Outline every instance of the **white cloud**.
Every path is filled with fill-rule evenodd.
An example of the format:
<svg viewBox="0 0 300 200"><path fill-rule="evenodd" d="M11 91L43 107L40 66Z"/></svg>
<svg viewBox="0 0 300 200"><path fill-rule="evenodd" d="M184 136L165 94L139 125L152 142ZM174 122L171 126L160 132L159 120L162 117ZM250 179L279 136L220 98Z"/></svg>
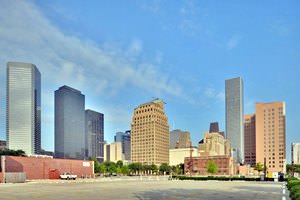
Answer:
<svg viewBox="0 0 300 200"><path fill-rule="evenodd" d="M149 0L141 1L141 0L136 2L141 3L141 8L147 11L154 13L158 13L161 9L161 0Z"/></svg>
<svg viewBox="0 0 300 200"><path fill-rule="evenodd" d="M42 75L42 114L46 111L53 115L54 105L54 90L63 85L69 85L82 91L87 95L92 94L98 97L103 96L113 96L119 94L120 91L129 87L133 87L138 90L149 93L149 96L174 96L184 99L188 99L181 86L174 77L163 72L161 67L156 64L148 62L139 62L137 58L143 54L143 44L141 40L135 38L125 46L108 42L101 44L96 44L95 42L75 36L66 34L45 17L38 7L31 1L14 1L4 0L0 2L0 53L0 63L5 66L7 61L15 61L28 62L36 64ZM110 110L112 114L108 115L108 119L113 123L119 120L128 119L127 111L124 107L122 111L114 112L113 109ZM43 117L47 124L43 127L49 129L49 123L53 123L53 119L48 115ZM4 79L5 67L1 67L0 70L2 80ZM153 10L159 9L157 0L157 4L153 4ZM54 130L47 130L47 133ZM4 89L3 85L0 89Z"/></svg>
<svg viewBox="0 0 300 200"><path fill-rule="evenodd" d="M0 58L1 63L5 63L9 60L16 60L35 63L42 73L43 79L48 82L50 81L57 85L69 84L80 89L86 88L92 85L97 85L97 91L101 93L105 93L112 90L118 90L127 84L131 84L136 87L145 90L149 92L156 91L163 94L180 96L183 95L181 86L174 80L160 71L159 67L149 63L136 63L134 58L140 55L143 49L142 41L135 39L124 50L120 47L115 48L113 47L108 51L91 41L87 41L80 38L65 34L55 26L40 12L39 8L29 1L1 1L0 32L0 49L1 53Z"/></svg>
<svg viewBox="0 0 300 200"><path fill-rule="evenodd" d="M271 28L270 28L272 32L278 34L280 36L287 36L291 34L292 30L292 26L289 24L288 24L282 20L278 20L276 21L271 24Z"/></svg>
<svg viewBox="0 0 300 200"><path fill-rule="evenodd" d="M214 88L210 87L208 87L204 90L204 94L207 98L211 99L215 99L217 101L221 101L221 102L225 101L225 93L222 91L217 92Z"/></svg>
<svg viewBox="0 0 300 200"><path fill-rule="evenodd" d="M238 36L235 35L233 36L227 41L226 45L227 49L231 50L232 49L238 46L240 42L241 38L242 37Z"/></svg>

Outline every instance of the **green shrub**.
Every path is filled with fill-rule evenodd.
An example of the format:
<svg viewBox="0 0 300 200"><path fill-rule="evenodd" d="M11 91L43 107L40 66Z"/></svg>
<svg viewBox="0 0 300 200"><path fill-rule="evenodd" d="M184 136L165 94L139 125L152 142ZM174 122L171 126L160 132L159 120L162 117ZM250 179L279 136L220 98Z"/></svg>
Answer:
<svg viewBox="0 0 300 200"><path fill-rule="evenodd" d="M299 200L300 198L300 191L296 192L291 195L290 196L292 200Z"/></svg>
<svg viewBox="0 0 300 200"><path fill-rule="evenodd" d="M294 200L295 199L299 199L300 197L300 185L295 185L291 187L290 190L290 197Z"/></svg>
<svg viewBox="0 0 300 200"><path fill-rule="evenodd" d="M290 180L289 182L288 180L287 187L289 190L294 186L299 185L300 185L300 180Z"/></svg>
<svg viewBox="0 0 300 200"><path fill-rule="evenodd" d="M173 179L184 180L188 180L203 181L210 180L227 181L243 180L248 181L260 181L260 178L251 177L247 177L241 176L242 177L233 176L235 177L218 176L200 176L172 176Z"/></svg>

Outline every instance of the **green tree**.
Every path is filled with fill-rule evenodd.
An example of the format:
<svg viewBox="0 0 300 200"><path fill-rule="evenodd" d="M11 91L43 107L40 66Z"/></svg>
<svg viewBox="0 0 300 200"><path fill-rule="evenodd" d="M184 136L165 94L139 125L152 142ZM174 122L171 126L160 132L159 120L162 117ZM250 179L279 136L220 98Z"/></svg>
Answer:
<svg viewBox="0 0 300 200"><path fill-rule="evenodd" d="M127 175L129 174L129 170L128 166L122 166L121 171L122 174Z"/></svg>
<svg viewBox="0 0 300 200"><path fill-rule="evenodd" d="M181 174L181 168L179 167L181 167L179 163L178 165L176 165L170 166L170 171L171 169L172 174L177 175Z"/></svg>
<svg viewBox="0 0 300 200"><path fill-rule="evenodd" d="M0 156L3 155L18 156L26 156L25 152L22 150L17 150L5 149L1 149L0 152Z"/></svg>
<svg viewBox="0 0 300 200"><path fill-rule="evenodd" d="M136 163L132 163L128 165L129 171L129 172L133 174L134 173L135 175L137 171L137 167Z"/></svg>
<svg viewBox="0 0 300 200"><path fill-rule="evenodd" d="M143 165L140 163L136 163L136 169L139 175L142 170L143 168Z"/></svg>
<svg viewBox="0 0 300 200"><path fill-rule="evenodd" d="M159 171L165 173L169 173L170 169L170 166L166 163L162 163L159 168Z"/></svg>
<svg viewBox="0 0 300 200"><path fill-rule="evenodd" d="M100 168L100 164L99 163L95 157L92 158L92 159L94 162L94 172L96 173L100 173L101 172Z"/></svg>
<svg viewBox="0 0 300 200"><path fill-rule="evenodd" d="M217 172L217 170L218 170L216 165L214 161L212 160L210 160L207 167L207 172L213 174Z"/></svg>
<svg viewBox="0 0 300 200"><path fill-rule="evenodd" d="M143 172L148 175L151 170L151 166L146 164L144 165L143 165L142 169L143 167Z"/></svg>
<svg viewBox="0 0 300 200"><path fill-rule="evenodd" d="M101 163L99 166L99 172L104 174L107 173L106 166L105 167L104 163Z"/></svg>
<svg viewBox="0 0 300 200"><path fill-rule="evenodd" d="M158 169L156 165L155 164L151 164L150 167L150 171L151 169L152 174L157 173Z"/></svg>
<svg viewBox="0 0 300 200"><path fill-rule="evenodd" d="M116 167L118 168L122 168L123 166L123 161L122 160L118 160L116 163Z"/></svg>
<svg viewBox="0 0 300 200"><path fill-rule="evenodd" d="M259 172L264 171L264 167L263 164L259 163L255 163L257 164L254 166L255 167L253 168Z"/></svg>

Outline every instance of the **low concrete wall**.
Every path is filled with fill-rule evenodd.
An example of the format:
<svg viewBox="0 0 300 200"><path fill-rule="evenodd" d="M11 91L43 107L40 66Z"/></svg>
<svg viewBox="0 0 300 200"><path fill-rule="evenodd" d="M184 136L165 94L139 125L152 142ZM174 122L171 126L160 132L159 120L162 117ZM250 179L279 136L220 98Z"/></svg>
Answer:
<svg viewBox="0 0 300 200"><path fill-rule="evenodd" d="M26 174L22 172L19 173L17 172L15 173L5 173L5 182L8 183L24 183L26 179Z"/></svg>

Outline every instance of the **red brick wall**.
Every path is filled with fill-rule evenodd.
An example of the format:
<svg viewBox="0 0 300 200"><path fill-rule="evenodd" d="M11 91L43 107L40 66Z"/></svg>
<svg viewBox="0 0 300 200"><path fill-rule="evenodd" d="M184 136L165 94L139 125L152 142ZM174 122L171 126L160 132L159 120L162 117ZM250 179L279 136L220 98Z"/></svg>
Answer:
<svg viewBox="0 0 300 200"><path fill-rule="evenodd" d="M6 156L6 172L25 172L27 179L40 179L59 178L59 174L66 172L70 172L77 175L78 177L85 176L94 176L93 161L74 160L60 159L45 158L25 157ZM88 166L84 166L84 163L90 165Z"/></svg>
<svg viewBox="0 0 300 200"><path fill-rule="evenodd" d="M207 173L207 168L209 161L213 160L214 161L216 165L218 170L214 175L230 175L231 171L230 162L230 157L224 156L210 156L206 157L202 156L204 157L193 157L193 165L192 170L193 170L192 174L195 175L209 175L208 171ZM190 158L188 157L186 157L184 163L185 172L188 172L189 170L189 162Z"/></svg>

